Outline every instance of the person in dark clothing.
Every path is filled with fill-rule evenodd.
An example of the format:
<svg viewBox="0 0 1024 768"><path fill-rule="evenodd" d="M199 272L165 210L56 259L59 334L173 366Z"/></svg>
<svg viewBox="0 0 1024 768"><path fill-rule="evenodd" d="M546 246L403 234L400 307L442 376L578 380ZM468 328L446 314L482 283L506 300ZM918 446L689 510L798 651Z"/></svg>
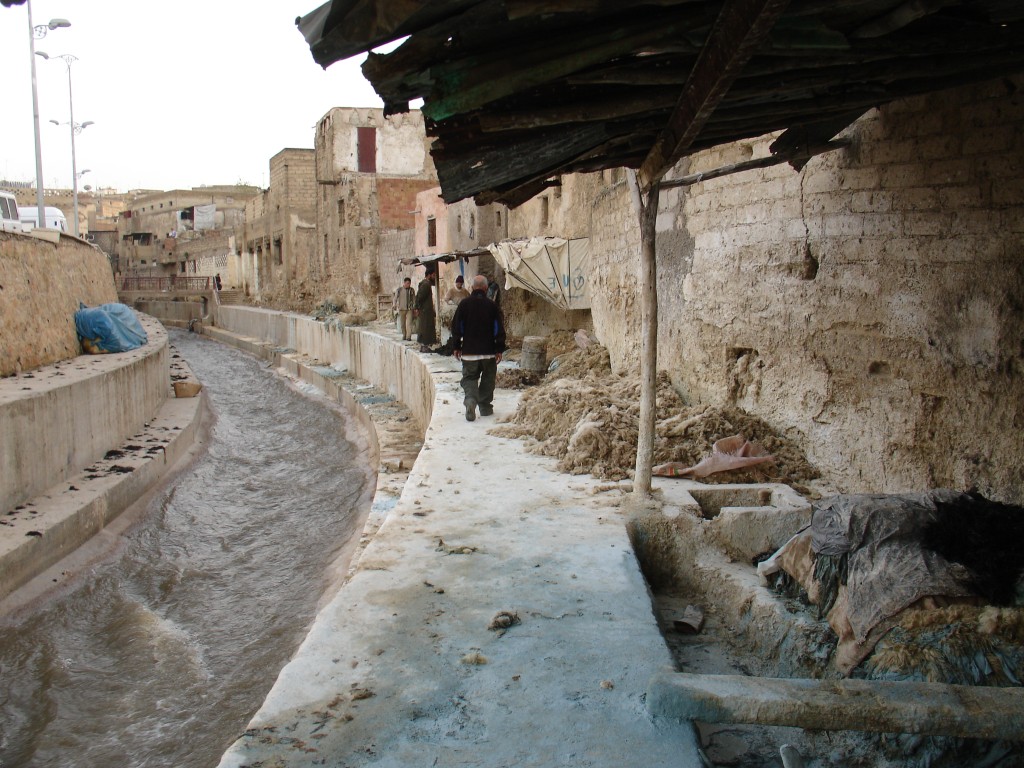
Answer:
<svg viewBox="0 0 1024 768"><path fill-rule="evenodd" d="M475 421L478 405L481 417L493 415L493 398L498 364L506 347L506 337L502 315L497 305L487 297L488 281L482 274L473 278L471 295L461 301L456 310L451 325L451 337L454 356L462 362L462 377L460 382L465 394L464 400L466 420Z"/></svg>
<svg viewBox="0 0 1024 768"><path fill-rule="evenodd" d="M434 304L433 289L437 276L437 271L428 272L418 286L414 304L414 315L417 319L417 339L421 346L421 351L430 351L430 347L437 343L436 324L436 314Z"/></svg>

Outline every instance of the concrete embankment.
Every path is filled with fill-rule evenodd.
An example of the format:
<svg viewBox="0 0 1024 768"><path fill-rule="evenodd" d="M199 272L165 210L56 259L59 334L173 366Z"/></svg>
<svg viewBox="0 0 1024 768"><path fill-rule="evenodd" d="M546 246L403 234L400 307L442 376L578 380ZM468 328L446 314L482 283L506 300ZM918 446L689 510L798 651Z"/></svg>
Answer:
<svg viewBox="0 0 1024 768"><path fill-rule="evenodd" d="M343 765L615 766L636 764L695 767L701 764L691 729L678 723L657 722L643 706L648 679L672 661L654 618L646 586L630 544L617 495L603 493L591 477L569 478L555 471L550 460L523 452L522 443L486 434L491 418L465 421L456 361L416 352L387 329L333 328L303 316L224 306L210 335L283 363L305 356L304 369L331 364L396 395L427 426L424 445L399 498L352 568L347 582L321 611L302 646L284 670L247 731L224 756L221 766L268 764L283 766ZM516 407L518 392L498 391L496 414L508 414Z"/></svg>
<svg viewBox="0 0 1024 768"><path fill-rule="evenodd" d="M111 355L82 355L0 380L0 524L0 600L84 544L159 481L194 445L201 408L201 398L176 399L172 396L170 375L183 380L190 375L186 367L169 359L167 333L156 319L141 317L149 342L135 351Z"/></svg>

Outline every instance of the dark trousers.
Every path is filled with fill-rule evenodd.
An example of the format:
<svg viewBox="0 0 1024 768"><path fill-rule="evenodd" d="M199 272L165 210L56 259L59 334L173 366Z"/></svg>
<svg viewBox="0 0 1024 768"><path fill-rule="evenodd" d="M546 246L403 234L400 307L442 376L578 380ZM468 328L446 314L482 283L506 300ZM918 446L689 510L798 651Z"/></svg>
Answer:
<svg viewBox="0 0 1024 768"><path fill-rule="evenodd" d="M474 401L480 406L489 408L492 404L497 372L497 363L494 357L481 360L463 360L461 384L465 394L464 405L470 400Z"/></svg>

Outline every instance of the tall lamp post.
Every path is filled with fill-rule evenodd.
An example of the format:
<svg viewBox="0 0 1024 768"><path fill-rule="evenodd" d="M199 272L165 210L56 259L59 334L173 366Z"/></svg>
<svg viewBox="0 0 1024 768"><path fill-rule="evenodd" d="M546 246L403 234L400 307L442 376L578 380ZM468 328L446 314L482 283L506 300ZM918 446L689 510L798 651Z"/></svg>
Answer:
<svg viewBox="0 0 1024 768"><path fill-rule="evenodd" d="M88 126L93 124L93 121L86 121L80 124L74 122L73 109L73 97L71 71L71 64L78 60L73 54L63 54L52 57L41 51L37 51L35 54L45 59L62 59L67 66L69 95L69 118L73 179L73 195L74 217L73 234L79 237L78 186L79 175L77 171L76 158L75 136L79 134ZM60 121L50 120L54 125L61 125Z"/></svg>
<svg viewBox="0 0 1024 768"><path fill-rule="evenodd" d="M26 0L29 34L34 127L37 201L39 221L45 221L45 211L43 195L43 179L41 145L39 123L39 114L35 60L34 40L45 38L48 31L59 28L71 27L69 20L58 18L52 19L45 25L34 26L32 21L31 0Z"/></svg>

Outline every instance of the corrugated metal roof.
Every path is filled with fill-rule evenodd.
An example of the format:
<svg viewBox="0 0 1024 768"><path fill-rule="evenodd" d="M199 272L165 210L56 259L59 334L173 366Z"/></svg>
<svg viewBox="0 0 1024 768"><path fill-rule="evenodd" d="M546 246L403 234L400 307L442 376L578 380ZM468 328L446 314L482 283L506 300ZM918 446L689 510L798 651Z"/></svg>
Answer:
<svg viewBox="0 0 1024 768"><path fill-rule="evenodd" d="M867 110L893 100L1024 71L1024 4L1018 0L569 0L560 3L537 0L333 0L301 20L315 59L324 65L408 35L408 39L389 54L370 54L362 69L392 113L406 110L410 101L420 98L444 199L449 203L472 195L480 205L496 201L515 205L535 195L554 174L625 166L641 169L641 179L650 183L685 154L740 139L786 130L772 150L784 157L828 140Z"/></svg>

